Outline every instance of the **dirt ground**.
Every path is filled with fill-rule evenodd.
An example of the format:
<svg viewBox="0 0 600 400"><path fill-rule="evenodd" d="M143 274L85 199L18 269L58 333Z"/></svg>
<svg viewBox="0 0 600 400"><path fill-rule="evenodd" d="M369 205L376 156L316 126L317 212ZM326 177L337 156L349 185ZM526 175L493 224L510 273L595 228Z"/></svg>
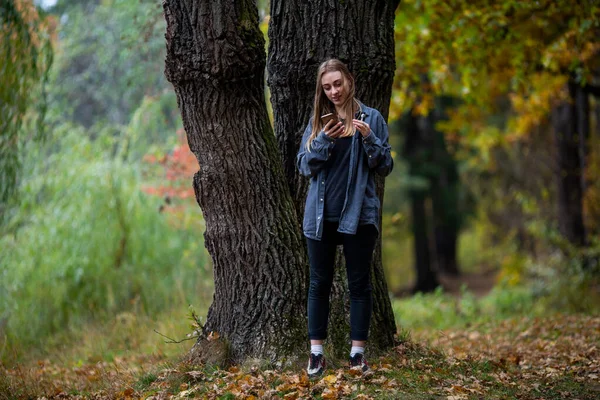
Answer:
<svg viewBox="0 0 600 400"><path fill-rule="evenodd" d="M488 270L483 272L471 273L464 273L458 276L440 275L438 278L445 291L451 294L460 294L462 285L466 285L467 290L478 297L486 295L495 285L498 272L493 270Z"/></svg>
<svg viewBox="0 0 600 400"><path fill-rule="evenodd" d="M498 271L489 269L478 272L461 273L460 275L456 276L440 274L438 276L438 280L444 291L449 294L458 296L461 292L461 287L465 284L466 289L477 297L482 297L489 293L497 282ZM413 292L412 287L406 287L394 292L394 296L400 298L413 296Z"/></svg>

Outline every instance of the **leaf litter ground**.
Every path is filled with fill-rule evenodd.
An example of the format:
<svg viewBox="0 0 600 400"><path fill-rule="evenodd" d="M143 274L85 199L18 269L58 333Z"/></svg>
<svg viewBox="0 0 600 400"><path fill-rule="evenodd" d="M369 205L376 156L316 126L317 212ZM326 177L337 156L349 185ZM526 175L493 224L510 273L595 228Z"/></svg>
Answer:
<svg viewBox="0 0 600 400"><path fill-rule="evenodd" d="M40 361L35 366L0 367L0 398L95 399L173 399L194 398L217 399L392 399L396 398L435 399L442 398L452 400L474 398L563 399L600 399L600 318L581 315L556 315L543 318L518 318L442 331L413 331L411 340L397 346L382 357L371 360L373 373L366 376L346 368L328 369L320 379L309 380L303 371L279 371L266 369L232 367L227 370L181 364L170 364L164 359L142 356L115 359L111 362L100 362L69 367L53 364L51 360Z"/></svg>

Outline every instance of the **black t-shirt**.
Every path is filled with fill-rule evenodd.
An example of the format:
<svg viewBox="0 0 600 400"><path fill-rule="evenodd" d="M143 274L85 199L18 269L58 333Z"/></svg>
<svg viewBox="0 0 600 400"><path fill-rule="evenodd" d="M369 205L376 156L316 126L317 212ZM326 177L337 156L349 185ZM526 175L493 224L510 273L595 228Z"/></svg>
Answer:
<svg viewBox="0 0 600 400"><path fill-rule="evenodd" d="M326 221L338 221L340 217L344 204L348 184L350 157L353 136L349 137L343 137L336 140L330 156L326 163L325 168L329 169L325 186L324 217Z"/></svg>

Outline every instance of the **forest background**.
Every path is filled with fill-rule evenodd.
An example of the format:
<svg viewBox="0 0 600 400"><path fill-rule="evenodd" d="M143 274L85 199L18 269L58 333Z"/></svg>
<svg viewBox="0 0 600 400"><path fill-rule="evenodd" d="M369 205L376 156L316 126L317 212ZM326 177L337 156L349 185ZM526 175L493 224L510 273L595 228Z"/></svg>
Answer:
<svg viewBox="0 0 600 400"><path fill-rule="evenodd" d="M211 260L203 245L204 223L195 199L190 179L199 166L187 145L173 88L164 78L165 24L161 5L152 1L92 0L80 1L60 0L52 3L6 2L2 9L2 113L0 231L0 359L8 367L50 357L81 364L142 354L159 361L184 353L186 343L166 345L154 330L179 339L191 333L189 315L205 315L213 294ZM479 322L525 316L531 318L557 313L599 315L598 259L600 252L600 106L597 95L600 74L599 7L575 9L566 2L543 2L538 8L515 1L502 2L495 8L470 8L462 1L452 8L439 1L403 1L395 14L396 70L389 122L395 169L387 179L383 215L383 262L400 332L464 327ZM267 37L269 1L258 1L262 29ZM24 31L14 31L10 19L16 16L26 21ZM483 283L483 290L471 291L459 282ZM573 198L573 181L580 189L579 197ZM452 294L436 288L440 282Z"/></svg>

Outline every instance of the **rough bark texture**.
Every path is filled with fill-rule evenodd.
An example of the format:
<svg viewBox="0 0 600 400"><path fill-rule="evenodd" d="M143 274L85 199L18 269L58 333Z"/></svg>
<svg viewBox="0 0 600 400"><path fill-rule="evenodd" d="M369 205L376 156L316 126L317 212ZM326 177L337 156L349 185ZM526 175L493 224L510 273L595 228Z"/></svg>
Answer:
<svg viewBox="0 0 600 400"><path fill-rule="evenodd" d="M555 107L552 114L552 121L555 138L556 152L556 175L558 190L558 218L560 231L571 243L577 246L583 246L586 242L583 220L582 165L578 134L576 100L577 83L571 82L567 85L572 102L564 102Z"/></svg>
<svg viewBox="0 0 600 400"><path fill-rule="evenodd" d="M298 175L295 166L295 159L303 132L311 116L315 85L316 72L319 64L328 58L338 58L347 64L355 76L358 98L366 104L377 109L387 118L393 78L395 69L393 31L394 13L399 1L366 0L341 2L322 0L309 1L293 0L272 0L269 30L270 43L268 64L269 82L275 121L275 130L281 152L286 177L300 217L303 212L308 181ZM378 240L373 260L374 308L369 345L370 351L387 348L393 344L393 337L396 329L381 260L381 239ZM330 341L337 350L348 329L344 318L345 308L343 281L344 273L338 267L333 291L330 324ZM383 201L383 179L378 179L378 193Z"/></svg>
<svg viewBox="0 0 600 400"><path fill-rule="evenodd" d="M167 24L166 37L167 41L166 76L174 86L190 147L198 160L200 168L193 180L196 197L206 220L205 244L213 260L215 291L204 328L204 333L217 332L223 340L230 361L240 361L247 357L254 357L280 360L296 351L299 338L306 337L306 306L307 262L294 208L282 170L276 142L268 117L264 95L264 74L265 62L264 39L258 27L258 12L252 0L224 0L217 2L206 0L167 0L163 2Z"/></svg>

